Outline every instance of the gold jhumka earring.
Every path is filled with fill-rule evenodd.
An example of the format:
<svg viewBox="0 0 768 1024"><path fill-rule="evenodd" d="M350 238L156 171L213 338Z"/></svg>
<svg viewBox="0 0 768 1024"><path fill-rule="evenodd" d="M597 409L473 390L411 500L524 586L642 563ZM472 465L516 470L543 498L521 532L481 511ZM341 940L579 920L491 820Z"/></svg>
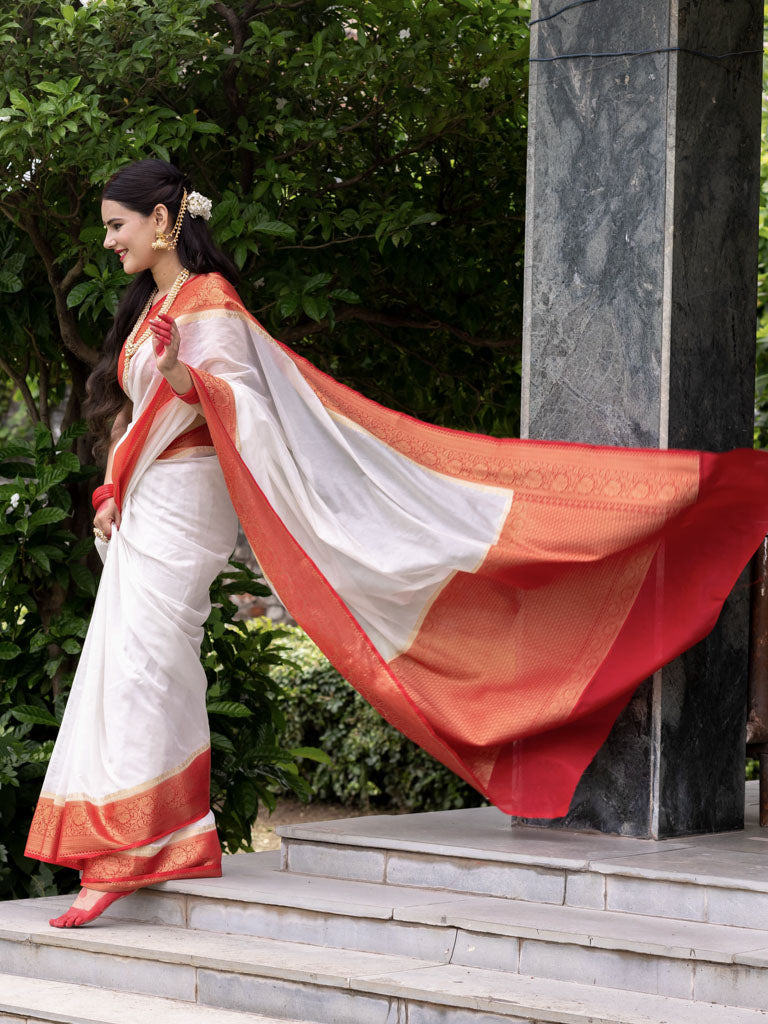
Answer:
<svg viewBox="0 0 768 1024"><path fill-rule="evenodd" d="M174 228L170 235L167 235L163 232L158 232L156 239L151 245L152 249L158 251L171 251L175 249L177 244L187 206L187 191L184 189L179 211Z"/></svg>

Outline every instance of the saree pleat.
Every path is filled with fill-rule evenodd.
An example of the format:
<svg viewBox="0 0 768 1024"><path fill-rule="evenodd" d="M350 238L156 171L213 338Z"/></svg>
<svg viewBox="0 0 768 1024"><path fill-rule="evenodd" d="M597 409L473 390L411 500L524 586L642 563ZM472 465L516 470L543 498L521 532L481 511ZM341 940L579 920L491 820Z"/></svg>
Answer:
<svg viewBox="0 0 768 1024"><path fill-rule="evenodd" d="M170 877L220 874L220 849L209 804L210 742L205 703L206 677L199 658L211 582L227 563L236 539L236 520L216 457L156 460L144 473L125 501L121 526L106 547L104 568L90 626L29 836L26 855L67 865L83 871L83 882L93 888L126 888Z"/></svg>
<svg viewBox="0 0 768 1024"><path fill-rule="evenodd" d="M505 811L530 818L564 815L579 779L638 683L710 631L735 580L768 529L768 458L748 450L719 455L496 439L437 428L377 405L335 381L268 335L219 275L200 275L184 285L172 310L200 405L183 403L156 370L149 345L141 347L120 379L135 405L132 423L116 452L112 476L124 523L109 547L91 627L30 836L28 855L79 866L96 887L140 885L154 878L218 871L215 825L208 803L208 737L199 649L210 584L233 548L237 515L266 578L291 613L342 673L383 716ZM208 430L191 426L201 408Z"/></svg>

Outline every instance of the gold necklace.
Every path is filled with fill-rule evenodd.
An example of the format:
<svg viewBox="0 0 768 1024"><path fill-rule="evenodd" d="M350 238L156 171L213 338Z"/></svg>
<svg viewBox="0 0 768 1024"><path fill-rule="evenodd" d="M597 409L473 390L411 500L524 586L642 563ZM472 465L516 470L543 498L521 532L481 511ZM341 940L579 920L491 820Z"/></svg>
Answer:
<svg viewBox="0 0 768 1024"><path fill-rule="evenodd" d="M151 335L151 328L147 329L141 337L136 337L141 326L153 305L157 294L157 290L155 287L125 343L125 355L123 371L123 377L127 374L131 359L138 349ZM160 313L164 315L168 312L181 288L190 276L190 271L184 267L173 283L164 300Z"/></svg>

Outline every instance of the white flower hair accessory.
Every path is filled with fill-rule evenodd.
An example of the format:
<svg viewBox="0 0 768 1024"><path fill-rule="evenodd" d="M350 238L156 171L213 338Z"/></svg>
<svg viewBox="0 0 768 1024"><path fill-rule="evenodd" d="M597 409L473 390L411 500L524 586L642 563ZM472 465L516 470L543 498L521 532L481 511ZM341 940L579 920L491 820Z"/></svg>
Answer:
<svg viewBox="0 0 768 1024"><path fill-rule="evenodd" d="M196 217L201 217L207 222L211 215L212 201L198 192L194 191L188 194L187 203L187 209L191 216Z"/></svg>

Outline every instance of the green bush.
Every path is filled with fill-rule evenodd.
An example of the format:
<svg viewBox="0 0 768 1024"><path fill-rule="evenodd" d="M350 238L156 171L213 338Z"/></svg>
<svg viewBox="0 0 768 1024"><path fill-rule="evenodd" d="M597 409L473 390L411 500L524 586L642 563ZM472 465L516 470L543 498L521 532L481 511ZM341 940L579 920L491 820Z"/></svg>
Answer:
<svg viewBox="0 0 768 1024"><path fill-rule="evenodd" d="M276 667L272 673L281 682L280 701L286 724L285 741L296 748L307 745L321 748L329 759L312 767L307 777L315 799L339 802L351 808L417 812L479 806L484 800L474 789L387 723L341 676L302 631L296 627L286 627L291 664ZM262 620L252 627L256 632L271 627Z"/></svg>
<svg viewBox="0 0 768 1024"><path fill-rule="evenodd" d="M302 799L309 799L311 790L297 767L297 757L323 761L329 760L321 751L307 748L289 749L282 745L287 723L281 710L281 685L276 675L286 668L286 649L278 642L288 636L287 631L264 625L257 632L233 618L238 610L228 595L247 592L256 596L270 593L250 569L240 563L232 563L226 573L216 581L212 590L213 609L207 622L202 657L209 683L207 705L211 726L212 760L211 798L221 839L229 852L251 849L251 831L261 803L273 811L278 793L290 792Z"/></svg>
<svg viewBox="0 0 768 1024"><path fill-rule="evenodd" d="M54 444L50 431L38 424L32 442L11 442L0 449L0 476L10 481L0 485L0 507L5 511L0 527L0 694L0 836L0 898L47 894L74 886L77 878L75 872L26 859L23 855L27 835L87 625L96 584L86 559L93 548L93 537L79 539L71 528L72 495L96 470L82 467L70 446L85 430L81 424L70 429Z"/></svg>

